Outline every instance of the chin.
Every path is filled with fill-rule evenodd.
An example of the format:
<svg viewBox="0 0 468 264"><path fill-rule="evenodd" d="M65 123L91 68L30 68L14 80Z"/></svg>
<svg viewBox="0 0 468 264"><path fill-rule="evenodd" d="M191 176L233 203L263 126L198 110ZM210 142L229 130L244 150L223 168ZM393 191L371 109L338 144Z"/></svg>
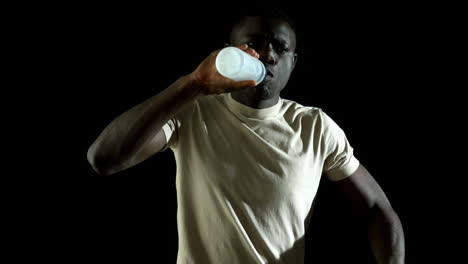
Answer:
<svg viewBox="0 0 468 264"><path fill-rule="evenodd" d="M256 89L255 89L257 97L261 99L268 99L272 97L272 95L271 88L269 86L265 86L260 84L261 85L256 86Z"/></svg>

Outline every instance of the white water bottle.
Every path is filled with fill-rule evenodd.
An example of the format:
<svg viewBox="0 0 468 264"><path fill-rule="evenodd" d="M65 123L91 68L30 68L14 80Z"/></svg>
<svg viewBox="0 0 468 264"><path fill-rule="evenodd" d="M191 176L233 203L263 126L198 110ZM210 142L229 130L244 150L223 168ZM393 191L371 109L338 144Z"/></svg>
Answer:
<svg viewBox="0 0 468 264"><path fill-rule="evenodd" d="M258 84L264 80L266 73L265 67L261 61L249 54L236 47L226 47L219 52L216 59L216 67L219 73L224 76L228 78L232 79L236 81L251 80L255 80Z"/></svg>

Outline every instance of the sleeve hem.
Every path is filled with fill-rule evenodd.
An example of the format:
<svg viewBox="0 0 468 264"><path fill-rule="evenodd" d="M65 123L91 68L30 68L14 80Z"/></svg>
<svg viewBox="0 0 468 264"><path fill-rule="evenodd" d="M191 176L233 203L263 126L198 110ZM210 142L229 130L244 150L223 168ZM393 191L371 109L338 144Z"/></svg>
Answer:
<svg viewBox="0 0 468 264"><path fill-rule="evenodd" d="M168 144L169 141L172 134L172 130L171 130L169 125L167 122L162 128L163 132L165 135L166 139L166 143L165 146L158 152L163 152L169 147Z"/></svg>
<svg viewBox="0 0 468 264"><path fill-rule="evenodd" d="M352 175L358 168L360 164L360 163L353 155L348 163L343 167L332 170L327 172L328 179L332 181L338 181L346 178Z"/></svg>

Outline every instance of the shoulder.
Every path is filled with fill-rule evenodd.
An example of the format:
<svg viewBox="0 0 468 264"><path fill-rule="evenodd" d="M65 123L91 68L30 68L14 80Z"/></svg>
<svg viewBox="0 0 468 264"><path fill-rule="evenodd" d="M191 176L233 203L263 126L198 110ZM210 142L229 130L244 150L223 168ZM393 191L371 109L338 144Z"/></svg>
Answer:
<svg viewBox="0 0 468 264"><path fill-rule="evenodd" d="M305 121L313 121L316 123L328 122L329 117L321 108L313 106L306 106L300 103L296 102L292 100L286 99L283 98L283 107L284 115L286 119L291 119L293 120L299 118Z"/></svg>
<svg viewBox="0 0 468 264"><path fill-rule="evenodd" d="M328 136L337 137L341 137L344 132L340 127L322 108L313 106L305 106L297 102L283 98L284 117L287 122L290 123L300 122L302 126L309 127L311 130L321 134L326 137Z"/></svg>
<svg viewBox="0 0 468 264"><path fill-rule="evenodd" d="M212 109L220 104L223 97L217 94L211 94L209 95L201 96L191 101L182 107L182 111L184 112L193 114L202 111L212 110Z"/></svg>
<svg viewBox="0 0 468 264"><path fill-rule="evenodd" d="M199 106L202 107L213 107L214 105L218 106L222 105L226 105L227 99L226 100L227 94L223 93L221 94L211 94L199 97L196 101L195 103Z"/></svg>

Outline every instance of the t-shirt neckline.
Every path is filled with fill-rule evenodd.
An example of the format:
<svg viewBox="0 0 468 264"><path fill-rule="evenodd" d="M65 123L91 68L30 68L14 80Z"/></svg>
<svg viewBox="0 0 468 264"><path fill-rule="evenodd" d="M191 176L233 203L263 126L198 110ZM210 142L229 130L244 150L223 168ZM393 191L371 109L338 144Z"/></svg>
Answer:
<svg viewBox="0 0 468 264"><path fill-rule="evenodd" d="M231 93L226 93L225 96L227 103L228 107L234 112L248 118L263 119L268 119L276 117L278 114L282 104L282 99L280 96L278 101L275 105L265 108L260 109L252 108L241 103L232 98Z"/></svg>

